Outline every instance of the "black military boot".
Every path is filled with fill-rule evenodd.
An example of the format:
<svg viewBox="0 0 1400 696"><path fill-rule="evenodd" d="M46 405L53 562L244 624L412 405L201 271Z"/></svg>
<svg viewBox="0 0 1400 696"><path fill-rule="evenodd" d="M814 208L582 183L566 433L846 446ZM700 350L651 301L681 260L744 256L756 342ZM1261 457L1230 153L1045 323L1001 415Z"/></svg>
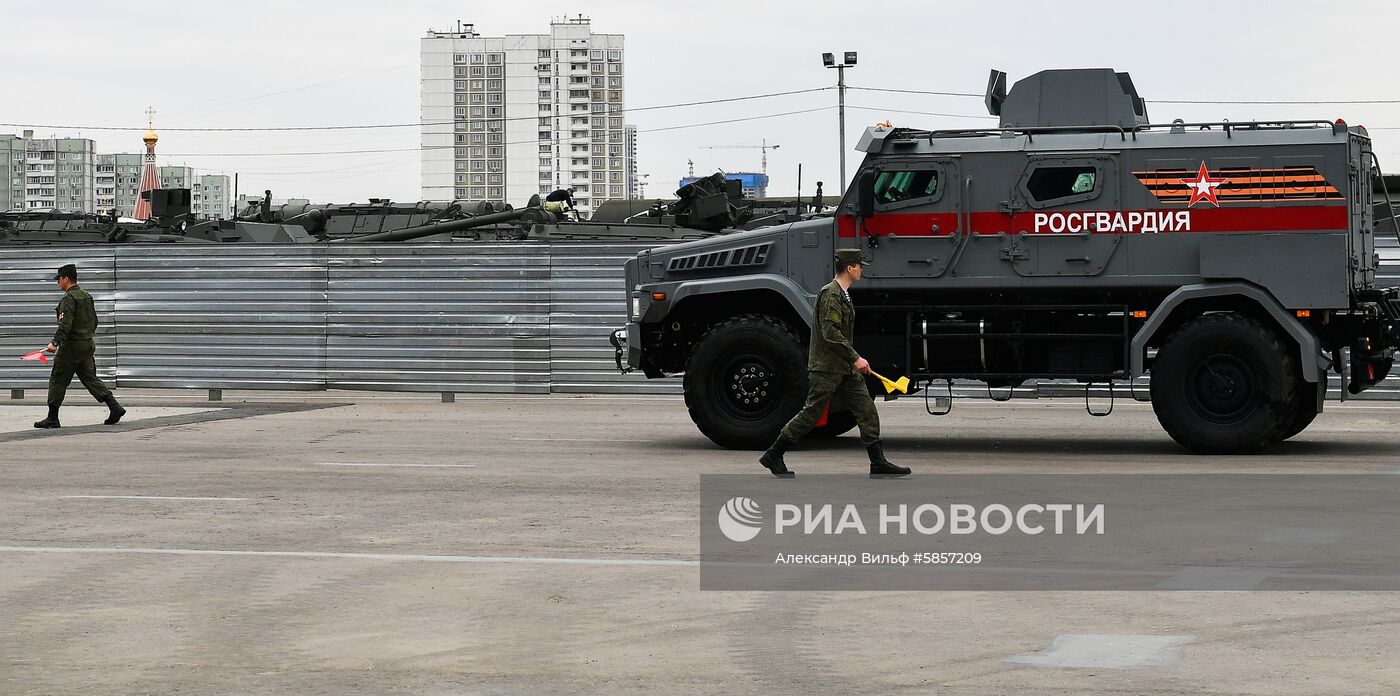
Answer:
<svg viewBox="0 0 1400 696"><path fill-rule="evenodd" d="M55 428L61 427L58 415L59 407L50 405L48 408L48 414L45 419L34 423L34 427L42 429Z"/></svg>
<svg viewBox="0 0 1400 696"><path fill-rule="evenodd" d="M773 475L782 478L794 478L796 474L787 468L784 461L784 454L792 444L786 440L780 435L761 457L759 461L761 465L769 469Z"/></svg>
<svg viewBox="0 0 1400 696"><path fill-rule="evenodd" d="M877 443L867 447L870 463L870 478L887 478L902 477L911 473L911 468L898 466L886 460L881 445Z"/></svg>
<svg viewBox="0 0 1400 696"><path fill-rule="evenodd" d="M102 401L109 407L109 417L103 421L105 425L113 425L118 423L126 411L117 401L113 395L109 393Z"/></svg>

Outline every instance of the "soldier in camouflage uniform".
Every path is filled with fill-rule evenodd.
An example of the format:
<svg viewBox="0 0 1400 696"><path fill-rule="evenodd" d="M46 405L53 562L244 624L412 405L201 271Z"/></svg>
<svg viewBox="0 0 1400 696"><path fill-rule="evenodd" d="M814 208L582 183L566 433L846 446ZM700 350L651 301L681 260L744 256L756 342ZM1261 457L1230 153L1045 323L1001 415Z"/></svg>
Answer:
<svg viewBox="0 0 1400 696"><path fill-rule="evenodd" d="M45 349L46 353L58 351L54 359L48 389L48 416L33 425L37 428L61 428L58 413L68 387L75 374L93 397L109 407L109 417L103 422L108 425L116 424L126 412L102 381L97 377L94 360L95 346L92 336L98 324L93 298L78 285L76 266L69 264L61 267L54 277L64 294L55 311L58 328L51 343Z"/></svg>
<svg viewBox="0 0 1400 696"><path fill-rule="evenodd" d="M833 396L840 395L856 418L862 443L866 446L870 461L870 475L874 477L902 476L911 473L911 469L891 464L883 455L879 430L878 413L862 375L870 373L870 365L853 349L854 309L848 293L849 286L861 279L865 263L859 249L838 249L835 254L836 274L832 282L822 288L816 301L815 324L810 343L808 373L809 388L804 408L787 423L774 443L761 457L760 463L776 476L789 477L795 475L786 467L783 457L785 452L817 424Z"/></svg>

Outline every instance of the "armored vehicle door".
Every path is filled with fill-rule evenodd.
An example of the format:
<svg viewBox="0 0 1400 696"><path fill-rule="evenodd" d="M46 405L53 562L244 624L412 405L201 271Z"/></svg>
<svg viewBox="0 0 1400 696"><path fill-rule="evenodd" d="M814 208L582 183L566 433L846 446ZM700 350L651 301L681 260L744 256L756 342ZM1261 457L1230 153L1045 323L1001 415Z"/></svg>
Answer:
<svg viewBox="0 0 1400 696"><path fill-rule="evenodd" d="M1001 203L1002 212L1016 221L1014 232L1004 239L1001 254L1018 276L1029 277L1095 276L1101 274L1124 237L1113 225L1122 220L1118 161L1116 153L1062 155L1046 153L1031 155L1007 200Z"/></svg>
<svg viewBox="0 0 1400 696"><path fill-rule="evenodd" d="M869 266L865 270L866 278L933 278L946 273L964 237L962 218L963 205L957 184L959 177L959 160L954 157L883 161L857 178L857 186L871 187L873 195L873 214L860 225Z"/></svg>

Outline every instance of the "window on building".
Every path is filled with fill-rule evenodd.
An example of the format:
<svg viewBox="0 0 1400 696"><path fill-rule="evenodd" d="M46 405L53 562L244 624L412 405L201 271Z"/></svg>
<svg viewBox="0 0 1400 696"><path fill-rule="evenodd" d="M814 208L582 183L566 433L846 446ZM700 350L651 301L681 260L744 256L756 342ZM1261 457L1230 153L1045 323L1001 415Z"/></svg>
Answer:
<svg viewBox="0 0 1400 696"><path fill-rule="evenodd" d="M539 180L549 180L552 178L549 172L542 171L539 175Z"/></svg>
<svg viewBox="0 0 1400 696"><path fill-rule="evenodd" d="M454 89L460 91L466 90L466 82L461 80L454 81Z"/></svg>
<svg viewBox="0 0 1400 696"><path fill-rule="evenodd" d="M471 189L471 194L473 199L483 199L485 196L485 189L481 187L475 187Z"/></svg>
<svg viewBox="0 0 1400 696"><path fill-rule="evenodd" d="M480 93L474 93L470 95L470 102L473 104L483 104L485 100L485 95Z"/></svg>
<svg viewBox="0 0 1400 696"><path fill-rule="evenodd" d="M606 186L600 185L593 185L592 188L592 193L597 196L604 196L605 194Z"/></svg>
<svg viewBox="0 0 1400 696"><path fill-rule="evenodd" d="M612 75L620 75L622 72L622 67L620 63L609 63L608 66L608 73Z"/></svg>
<svg viewBox="0 0 1400 696"><path fill-rule="evenodd" d="M600 88L605 87L604 78L600 76L595 76L589 79L589 85L596 88Z"/></svg>
<svg viewBox="0 0 1400 696"><path fill-rule="evenodd" d="M467 59L466 54L462 54L454 54L454 63L465 63Z"/></svg>
<svg viewBox="0 0 1400 696"><path fill-rule="evenodd" d="M540 117L538 120L538 125L541 127L547 127L551 126L552 120L550 117Z"/></svg>
<svg viewBox="0 0 1400 696"><path fill-rule="evenodd" d="M470 89L474 91L479 91L484 89L485 81L480 79L469 80Z"/></svg>
<svg viewBox="0 0 1400 696"><path fill-rule="evenodd" d="M470 76L475 77L485 77L485 68L477 66L470 67Z"/></svg>
<svg viewBox="0 0 1400 696"><path fill-rule="evenodd" d="M488 144L500 144L504 142L502 133L492 133L488 135L487 140Z"/></svg>
<svg viewBox="0 0 1400 696"><path fill-rule="evenodd" d="M467 101L467 95L459 93L454 95L454 104L465 104Z"/></svg>
<svg viewBox="0 0 1400 696"><path fill-rule="evenodd" d="M600 114L605 112L606 105L601 103L592 103L591 106L591 112Z"/></svg>
<svg viewBox="0 0 1400 696"><path fill-rule="evenodd" d="M604 71L604 67L602 63L592 63L590 66L590 72L594 74L602 74Z"/></svg>
<svg viewBox="0 0 1400 696"><path fill-rule="evenodd" d="M496 173L488 175L488 183L495 185L503 184L504 179L503 174Z"/></svg>
<svg viewBox="0 0 1400 696"><path fill-rule="evenodd" d="M622 173L619 171L613 171L609 173L609 181L612 183L622 183Z"/></svg>
<svg viewBox="0 0 1400 696"><path fill-rule="evenodd" d="M470 148L470 152L469 156L472 158L485 158L485 148L478 146Z"/></svg>
<svg viewBox="0 0 1400 696"><path fill-rule="evenodd" d="M498 66L487 67L486 73L488 77L501 77L503 74L502 68Z"/></svg>
<svg viewBox="0 0 1400 696"><path fill-rule="evenodd" d="M484 117L485 113L485 108L481 106L474 106L470 108L470 116L474 118L480 118ZM479 96L478 94L473 96Z"/></svg>
<svg viewBox="0 0 1400 696"><path fill-rule="evenodd" d="M610 61L621 61L621 50L609 50L606 58Z"/></svg>
<svg viewBox="0 0 1400 696"><path fill-rule="evenodd" d="M488 104L501 104L503 100L501 93L490 93L486 95Z"/></svg>
<svg viewBox="0 0 1400 696"><path fill-rule="evenodd" d="M486 87L487 91L492 91L497 92L503 90L503 81L498 79L491 79L486 81Z"/></svg>
<svg viewBox="0 0 1400 696"><path fill-rule="evenodd" d="M551 56L551 51L548 49L538 49L537 52L537 58L542 59L549 59Z"/></svg>
<svg viewBox="0 0 1400 696"><path fill-rule="evenodd" d="M485 138L484 134L478 134L472 134L470 137L470 143L474 145L481 144L485 143Z"/></svg>
<svg viewBox="0 0 1400 696"><path fill-rule="evenodd" d="M539 90L539 98L547 100L551 98L551 92L548 90Z"/></svg>
<svg viewBox="0 0 1400 696"><path fill-rule="evenodd" d="M539 146L539 152L543 154L552 154L552 147L547 144L543 144Z"/></svg>
<svg viewBox="0 0 1400 696"><path fill-rule="evenodd" d="M469 123L470 131L483 131L485 128L485 123L481 121L473 121Z"/></svg>
<svg viewBox="0 0 1400 696"><path fill-rule="evenodd" d="M584 126L588 125L588 117L571 117L571 125L575 125Z"/></svg>
<svg viewBox="0 0 1400 696"><path fill-rule="evenodd" d="M592 159L592 167L600 169L604 168L605 164L605 160L600 157L596 157Z"/></svg>
<svg viewBox="0 0 1400 696"><path fill-rule="evenodd" d="M474 160L470 162L470 167L473 172L484 172L486 168L485 166L485 162L480 160Z"/></svg>
<svg viewBox="0 0 1400 696"><path fill-rule="evenodd" d="M484 59L484 55L480 53L476 53L471 55L471 63L475 64L479 64L483 63Z"/></svg>
<svg viewBox="0 0 1400 696"><path fill-rule="evenodd" d="M548 103L539 103L538 113L552 113L552 106Z"/></svg>
<svg viewBox="0 0 1400 696"><path fill-rule="evenodd" d="M608 87L615 89L620 89L622 86L622 81L621 77L608 77Z"/></svg>
<svg viewBox="0 0 1400 696"><path fill-rule="evenodd" d="M538 84L547 86L551 84L551 80L548 76L543 76L538 79Z"/></svg>
<svg viewBox="0 0 1400 696"><path fill-rule="evenodd" d="M466 107L454 107L454 116L464 117L467 115L467 111Z"/></svg>
<svg viewBox="0 0 1400 696"><path fill-rule="evenodd" d="M622 159L609 159L609 167L613 169L620 169L622 166Z"/></svg>
<svg viewBox="0 0 1400 696"><path fill-rule="evenodd" d="M467 70L465 66L457 66L454 70L454 75L458 77L467 77Z"/></svg>
<svg viewBox="0 0 1400 696"><path fill-rule="evenodd" d="M485 183L486 175L482 174L472 174L470 177L471 184L476 185L480 185Z"/></svg>
<svg viewBox="0 0 1400 696"><path fill-rule="evenodd" d="M501 64L503 61L503 54L499 53L491 53L487 55L487 60L488 64Z"/></svg>
<svg viewBox="0 0 1400 696"><path fill-rule="evenodd" d="M550 140L552 136L551 131L538 131L538 140Z"/></svg>

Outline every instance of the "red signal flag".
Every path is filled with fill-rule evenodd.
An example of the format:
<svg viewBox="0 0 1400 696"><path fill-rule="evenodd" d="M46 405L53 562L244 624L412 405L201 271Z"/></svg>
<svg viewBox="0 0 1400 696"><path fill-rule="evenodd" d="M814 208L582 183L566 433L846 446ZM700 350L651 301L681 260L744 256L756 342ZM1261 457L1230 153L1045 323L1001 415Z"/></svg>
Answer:
<svg viewBox="0 0 1400 696"><path fill-rule="evenodd" d="M49 362L43 350L40 350L21 356L21 360L37 360L43 363Z"/></svg>

